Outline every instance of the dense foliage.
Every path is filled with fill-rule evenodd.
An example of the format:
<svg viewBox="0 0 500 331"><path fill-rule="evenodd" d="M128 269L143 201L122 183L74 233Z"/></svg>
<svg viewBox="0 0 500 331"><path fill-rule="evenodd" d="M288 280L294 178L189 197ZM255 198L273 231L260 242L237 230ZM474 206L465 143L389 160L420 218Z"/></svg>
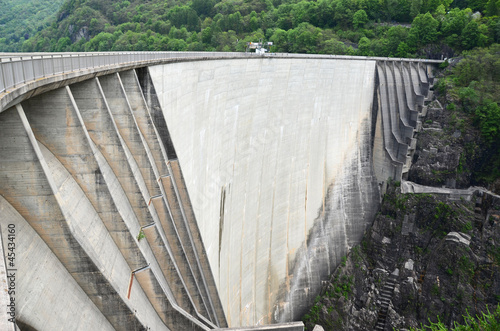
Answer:
<svg viewBox="0 0 500 331"><path fill-rule="evenodd" d="M465 53L465 57L455 66L450 67L443 77L439 80L436 89L443 98L448 110L473 119L473 124L480 130L482 138L481 146L476 147L474 152L482 154L478 159L475 171L475 180L480 183L491 182L500 177L500 96L498 92L500 88L500 44L495 44L488 48L481 48Z"/></svg>
<svg viewBox="0 0 500 331"><path fill-rule="evenodd" d="M115 50L184 51L191 50L244 51L246 41L268 40L276 43L272 51L287 52L345 54L392 56L450 56L457 52L491 44L500 39L500 0L320 0L316 1L296 0L138 0L126 1L96 0L67 0L57 13L57 20L34 36L29 34L12 39L0 39L0 50L33 51L102 51Z"/></svg>
<svg viewBox="0 0 500 331"><path fill-rule="evenodd" d="M487 331L495 331L500 329L500 306L498 306L494 312L483 313L483 315L475 318L470 315L464 316L465 320L464 324L459 324L455 323L455 325L450 331L472 331L476 330ZM422 331L426 330L437 331L444 331L449 330L444 324L440 322L434 323L431 322L431 324L421 329L409 329L412 331Z"/></svg>
<svg viewBox="0 0 500 331"><path fill-rule="evenodd" d="M20 51L24 41L34 35L39 31L48 26L56 17L55 15L65 0L0 0L0 51Z"/></svg>

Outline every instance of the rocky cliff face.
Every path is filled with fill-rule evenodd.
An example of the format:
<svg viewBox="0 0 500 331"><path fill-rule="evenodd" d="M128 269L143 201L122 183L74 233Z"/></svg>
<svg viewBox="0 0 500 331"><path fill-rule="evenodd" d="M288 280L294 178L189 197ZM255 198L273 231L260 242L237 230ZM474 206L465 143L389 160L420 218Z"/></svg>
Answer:
<svg viewBox="0 0 500 331"><path fill-rule="evenodd" d="M462 321L467 310L472 316L500 303L500 200L487 194L475 194L470 201L465 200L451 201L443 196L424 194L400 194L399 188L392 186L384 199L381 210L361 244L355 247L336 271L311 310L304 318L309 330L316 324L322 325L326 330L401 330L439 319L448 325Z"/></svg>
<svg viewBox="0 0 500 331"><path fill-rule="evenodd" d="M468 188L473 182L472 173L478 161L479 156L480 134L473 126L470 119L462 113L455 110L443 109L439 101L435 100L428 105L428 112L422 124L422 130L418 135L417 147L409 173L409 180L420 184L439 187L444 186L452 188Z"/></svg>
<svg viewBox="0 0 500 331"><path fill-rule="evenodd" d="M371 228L367 231L361 244L354 247L324 286L322 292L309 312L303 317L307 330L312 330L316 324L327 330L401 330L418 327L439 320L449 326L462 322L465 314L475 315L497 306L500 302L500 197L487 191L477 190L465 195L449 194L403 194L398 183L391 183ZM471 172L477 160L474 146L478 144L478 133L473 130L471 124L457 113L442 108L438 101L432 101L423 124L423 131L419 134L417 149L409 175L409 179L422 185L451 188L465 188L471 185Z"/></svg>

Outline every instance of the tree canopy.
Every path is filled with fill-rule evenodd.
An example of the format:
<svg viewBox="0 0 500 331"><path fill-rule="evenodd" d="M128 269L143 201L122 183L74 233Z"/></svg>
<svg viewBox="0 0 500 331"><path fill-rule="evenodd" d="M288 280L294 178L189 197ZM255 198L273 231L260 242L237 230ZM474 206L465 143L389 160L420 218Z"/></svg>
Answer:
<svg viewBox="0 0 500 331"><path fill-rule="evenodd" d="M319 0L315 1L297 0L153 0L146 1L134 0L117 1L105 0L62 0L48 2L44 0L0 0L8 6L0 18L0 51L124 51L128 50L161 51L177 50L184 51L244 51L246 42L261 39L275 42L272 51L286 52L415 57L449 57L478 46L484 47L500 41L500 0ZM25 17L19 13L19 7L33 8ZM46 10L43 20L39 21L41 5L53 11Z"/></svg>

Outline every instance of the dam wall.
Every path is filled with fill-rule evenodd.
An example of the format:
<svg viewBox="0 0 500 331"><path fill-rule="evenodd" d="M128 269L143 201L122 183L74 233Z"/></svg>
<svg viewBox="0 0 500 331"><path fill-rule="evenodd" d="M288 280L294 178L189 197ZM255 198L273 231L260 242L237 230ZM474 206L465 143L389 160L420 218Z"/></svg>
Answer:
<svg viewBox="0 0 500 331"><path fill-rule="evenodd" d="M326 278L352 245L358 242L377 209L379 198L378 188L371 165L372 103L374 99L376 61L273 59L236 60L184 63L148 67L181 166L198 224L230 326L264 324L297 318Z"/></svg>
<svg viewBox="0 0 500 331"><path fill-rule="evenodd" d="M317 295L328 276L353 245L357 244L375 213L388 178L399 180L405 176L416 142L414 138L432 86L431 64L419 61L319 56L214 56L214 60L191 57L160 60L157 55L138 62L112 63L99 69L86 67L30 80L17 77L16 64L8 71L20 80L0 90L0 223L5 255L7 259L8 226L16 228L16 294L16 320L20 330L202 330L281 323L297 320ZM41 61L34 55L24 69ZM57 60L40 63L56 66Z"/></svg>

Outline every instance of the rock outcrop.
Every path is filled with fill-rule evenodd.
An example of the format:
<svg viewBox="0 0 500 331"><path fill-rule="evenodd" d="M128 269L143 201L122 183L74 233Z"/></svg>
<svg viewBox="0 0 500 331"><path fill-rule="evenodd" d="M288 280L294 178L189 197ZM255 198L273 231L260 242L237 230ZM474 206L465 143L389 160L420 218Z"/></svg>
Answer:
<svg viewBox="0 0 500 331"><path fill-rule="evenodd" d="M487 194L477 195L471 200L450 201L444 196L425 194L401 194L398 187L392 186L384 199L381 210L360 245L354 247L336 271L311 310L303 319L310 330L316 323L329 330L399 330L419 326L438 319L449 326L462 321L466 312L475 315L497 305L500 299L500 199Z"/></svg>
<svg viewBox="0 0 500 331"><path fill-rule="evenodd" d="M418 141L408 177L411 182L390 182L380 210L370 229L366 232L361 244L354 247L336 270L311 309L303 318L308 331L319 324L326 330L402 330L418 327L439 320L449 327L464 320L463 316L468 313L472 316L496 307L500 302L500 197L483 188L471 187L475 183L471 175L477 162L475 148L480 142L479 134L466 117L449 109L444 109L437 99L427 105L427 116L422 120L423 128L417 137Z"/></svg>

